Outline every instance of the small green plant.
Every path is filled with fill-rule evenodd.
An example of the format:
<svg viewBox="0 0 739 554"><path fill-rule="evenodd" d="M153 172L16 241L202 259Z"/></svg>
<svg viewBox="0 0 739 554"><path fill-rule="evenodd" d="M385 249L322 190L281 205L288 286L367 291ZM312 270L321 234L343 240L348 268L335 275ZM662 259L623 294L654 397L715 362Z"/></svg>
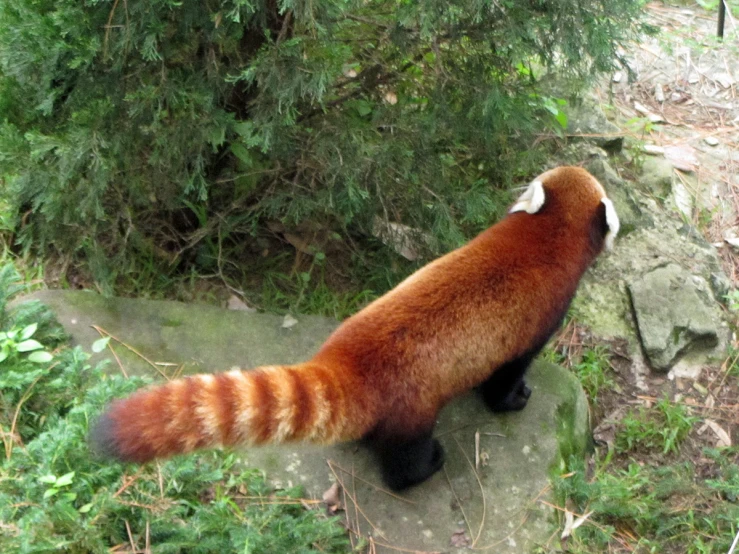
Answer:
<svg viewBox="0 0 739 554"><path fill-rule="evenodd" d="M9 357L12 358L22 353L29 353L28 360L37 363L45 363L51 361L54 357L48 352L42 349L45 347L40 343L32 338L38 327L38 323L33 323L21 328L15 328L5 332L0 332L0 363L5 362Z"/></svg>
<svg viewBox="0 0 739 554"><path fill-rule="evenodd" d="M739 376L739 349L730 346L727 359L725 363L727 375L735 378Z"/></svg>
<svg viewBox="0 0 739 554"><path fill-rule="evenodd" d="M48 498L57 495L60 491L64 490L72 485L75 474L74 470L59 477L52 475L41 476L38 481L51 486L44 492L43 498ZM63 500L74 501L78 495L73 492L67 492L62 495Z"/></svg>
<svg viewBox="0 0 739 554"><path fill-rule="evenodd" d="M607 349L600 346L590 349L585 349L579 362L573 365L573 369L590 399L593 403L597 403L599 394L602 389L613 387L614 381L609 376L610 367Z"/></svg>
<svg viewBox="0 0 739 554"><path fill-rule="evenodd" d="M563 365L570 368L577 377L591 402L596 405L601 392L605 389L613 388L615 383L610 374L611 372L608 348L601 346L596 346L591 348L586 348L579 354L570 355L565 347L559 348L547 348L543 353L544 359L553 363Z"/></svg>
<svg viewBox="0 0 739 554"><path fill-rule="evenodd" d="M628 128L634 138L632 139L629 151L632 156L632 161L634 169L638 172L640 172L645 160L645 146L648 138L655 126L648 118L642 117L636 117L630 119L623 123L624 127Z"/></svg>
<svg viewBox="0 0 739 554"><path fill-rule="evenodd" d="M728 294L724 295L724 298L728 304L730 310L735 311L739 310L739 290L731 290Z"/></svg>
<svg viewBox="0 0 739 554"><path fill-rule="evenodd" d="M719 494L721 498L729 502L735 503L739 503L739 466L736 459L739 449L735 448L713 448L704 450L704 454L718 465L718 470L712 478L707 479L706 483L711 490Z"/></svg>
<svg viewBox="0 0 739 554"><path fill-rule="evenodd" d="M665 454L678 452L680 444L688 435L698 418L691 415L688 408L682 404L670 402L668 398L664 397L650 409L641 407L628 413L622 421L622 428L616 437L616 444L621 450L630 451L640 447L649 450L658 450Z"/></svg>
<svg viewBox="0 0 739 554"><path fill-rule="evenodd" d="M565 109L567 105L567 100L560 98L545 97L543 104L545 109L551 114L553 119L557 123L553 127L559 134L563 134L566 130L568 125L568 117Z"/></svg>

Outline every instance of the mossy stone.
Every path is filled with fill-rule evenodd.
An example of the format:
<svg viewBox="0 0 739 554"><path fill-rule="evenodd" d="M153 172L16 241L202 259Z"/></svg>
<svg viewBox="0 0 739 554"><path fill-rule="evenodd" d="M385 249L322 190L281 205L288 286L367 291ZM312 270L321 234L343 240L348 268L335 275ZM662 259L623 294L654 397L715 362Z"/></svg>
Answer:
<svg viewBox="0 0 739 554"><path fill-rule="evenodd" d="M492 415L474 392L459 398L441 412L436 432L447 453L444 469L424 483L400 495L389 495L381 481L374 456L361 444L349 443L327 447L308 445L290 445L240 450L243 463L262 470L276 486L303 485L306 495L317 499L339 478L347 491L345 517L366 536L372 536L377 552L395 552L382 543L410 550L451 552L450 537L462 529L476 548L503 554L525 553L550 540L556 516L541 499L550 499L549 476L560 473L570 456L584 456L590 440L587 401L577 379L563 368L539 360L532 365L528 381L534 393L523 412ZM74 340L88 348L100 335L90 326L97 325L154 361L186 366L187 371L214 371L232 367L294 362L309 358L338 323L327 318L298 316L299 324L283 330L281 317L175 302L106 298L93 293L73 291L46 291L32 295L50 305ZM114 346L128 372L154 373L152 367L125 348ZM475 436L479 431L479 452L475 447ZM119 371L114 362L109 371Z"/></svg>

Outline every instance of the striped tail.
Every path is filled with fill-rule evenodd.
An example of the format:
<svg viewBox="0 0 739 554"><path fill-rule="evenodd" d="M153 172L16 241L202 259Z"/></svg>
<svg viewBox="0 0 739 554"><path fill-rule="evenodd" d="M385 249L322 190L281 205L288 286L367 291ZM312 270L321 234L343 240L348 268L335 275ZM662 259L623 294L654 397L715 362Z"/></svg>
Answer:
<svg viewBox="0 0 739 554"><path fill-rule="evenodd" d="M367 431L361 421L351 397L357 394L351 383L341 383L346 373L309 362L292 366L267 366L247 371L235 370L214 375L204 374L176 380L160 386L140 391L125 399L114 402L93 427L90 437L94 451L119 460L143 463L158 458L221 445L277 443L300 440L322 443L330 443L359 438Z"/></svg>

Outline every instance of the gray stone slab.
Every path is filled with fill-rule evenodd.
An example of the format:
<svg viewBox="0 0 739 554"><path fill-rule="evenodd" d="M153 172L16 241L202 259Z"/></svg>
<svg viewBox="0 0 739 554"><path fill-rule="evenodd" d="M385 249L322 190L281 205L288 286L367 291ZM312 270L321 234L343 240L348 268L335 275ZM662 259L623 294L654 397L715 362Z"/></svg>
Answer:
<svg viewBox="0 0 739 554"><path fill-rule="evenodd" d="M451 541L490 553L521 554L550 541L555 530L555 514L542 500L552 501L548 477L563 470L562 461L572 455L583 455L589 438L587 401L577 380L563 368L538 361L530 371L529 383L534 392L528 407L518 414L492 415L473 393L457 400L442 411L436 433L448 454L444 469L426 482L398 496L384 489L373 456L362 444L350 443L329 447L289 445L243 451L242 458L245 464L259 468L278 486L302 485L308 496L319 499L337 478L344 487L343 498L347 526L373 544L375 552L419 551L426 552L453 552L459 550ZM159 301L106 298L87 292L46 291L32 295L51 306L75 341L88 347L99 335L90 325L98 325L155 361L186 365L188 371L206 371L304 360L313 353L338 323L319 317L298 317L299 324L283 330L281 317L223 310L214 307ZM128 372L152 371L150 367L122 348L115 347ZM475 434L479 432L479 448L475 446Z"/></svg>
<svg viewBox="0 0 739 554"><path fill-rule="evenodd" d="M279 485L302 484L310 496L318 499L337 477L346 491L343 499L350 525L357 527L362 535L372 537L377 552L395 552L388 545L422 552L452 552L451 541L453 535L461 530L471 546L486 552L512 554L526 553L548 542L555 531L556 519L551 509L540 501L554 502L549 487L551 474L563 472L562 461L572 454L584 454L588 437L588 410L585 398L576 380L562 368L540 361L532 367L529 382L534 392L526 409L516 414L492 415L474 393L450 403L441 413L436 433L446 451L446 463L443 470L424 483L396 497L384 488L373 458L361 444L347 444L330 447L307 446L254 449L243 454L247 463L264 469L269 477ZM479 432L479 465L476 469L475 435Z"/></svg>
<svg viewBox="0 0 739 554"><path fill-rule="evenodd" d="M720 344L720 335L724 333L720 316L708 284L704 279L675 264L669 264L629 281L628 286L643 348L651 366L657 371L667 372L681 356L698 351L710 351Z"/></svg>
<svg viewBox="0 0 739 554"><path fill-rule="evenodd" d="M283 316L223 309L208 305L156 300L121 298L107 298L89 291L42 290L36 292L20 300L39 300L51 307L75 344L79 344L89 351L93 342L101 337L95 326L112 335L141 354L142 357L112 340L112 346L129 374L147 374L152 368L142 356L155 363L159 363L164 371L171 374L172 366L166 364L184 365L184 374L226 370L236 366L247 368L261 365L290 363L310 357L338 324L335 320L314 316L298 316L298 323L289 328L283 328ZM93 361L111 357L109 350L93 356Z"/></svg>

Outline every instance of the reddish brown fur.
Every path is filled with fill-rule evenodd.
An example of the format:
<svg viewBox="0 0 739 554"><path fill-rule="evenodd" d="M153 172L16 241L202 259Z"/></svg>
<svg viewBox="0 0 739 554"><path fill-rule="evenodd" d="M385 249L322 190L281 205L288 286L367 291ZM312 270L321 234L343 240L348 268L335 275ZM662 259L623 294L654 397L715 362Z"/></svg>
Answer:
<svg viewBox="0 0 739 554"><path fill-rule="evenodd" d="M404 440L431 430L439 410L450 399L484 382L500 365L538 350L560 323L583 273L603 247L603 234L594 222L602 221L604 189L585 171L577 168L559 168L541 175L547 199L539 213L514 212L464 246L433 262L346 321L331 336L309 362L280 368L260 368L239 374L231 372L211 377L197 376L141 392L114 404L104 418L98 442L117 458L139 462L218 444L263 443L278 440L342 441L369 435Z"/></svg>

